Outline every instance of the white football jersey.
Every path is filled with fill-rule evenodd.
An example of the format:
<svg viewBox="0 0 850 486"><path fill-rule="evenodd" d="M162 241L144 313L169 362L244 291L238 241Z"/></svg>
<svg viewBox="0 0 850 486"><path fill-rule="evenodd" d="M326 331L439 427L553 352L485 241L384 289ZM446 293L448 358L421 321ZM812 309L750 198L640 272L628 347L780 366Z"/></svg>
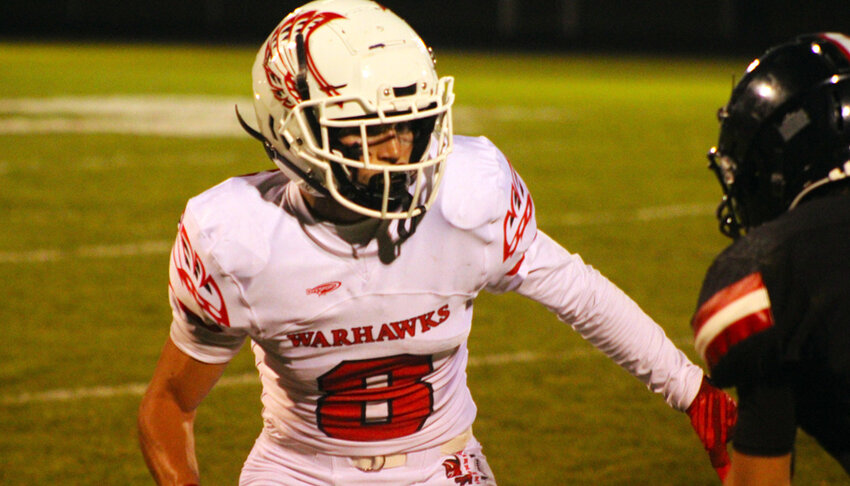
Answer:
<svg viewBox="0 0 850 486"><path fill-rule="evenodd" d="M296 187L277 171L232 178L188 201L171 256L170 294L173 311L171 338L180 349L201 362L224 363L231 359L249 336L261 379L264 423L268 433L282 445L308 448L332 455L361 456L384 455L435 447L465 431L474 421L476 408L466 384L467 340L472 320L473 300L481 290L500 292L514 290L545 305L675 407L683 410L696 394L703 373L666 339L662 330L610 282L537 230L532 199L524 183L500 152L488 139L457 136L437 199L408 240L398 238L397 222L368 221L345 228L313 220Z"/></svg>

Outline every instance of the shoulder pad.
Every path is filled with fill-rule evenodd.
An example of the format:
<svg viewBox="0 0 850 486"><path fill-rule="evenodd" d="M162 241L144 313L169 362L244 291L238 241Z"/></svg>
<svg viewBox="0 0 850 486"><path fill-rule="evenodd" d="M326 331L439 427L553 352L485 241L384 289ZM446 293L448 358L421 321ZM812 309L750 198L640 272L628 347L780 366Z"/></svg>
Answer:
<svg viewBox="0 0 850 486"><path fill-rule="evenodd" d="M537 232L534 207L531 195L522 179L505 157L490 141L483 137L478 138L458 137L453 154L449 157L440 207L444 218L452 225L463 230L472 231L485 241L494 244L491 262L491 288L502 287L495 282L504 282L504 277L517 276L526 251L534 240Z"/></svg>
<svg viewBox="0 0 850 486"><path fill-rule="evenodd" d="M203 240L206 251L217 260L223 271L238 276L251 276L260 271L268 260L270 252L270 237L280 216L279 198L285 184L285 178L277 181L279 172L265 172L257 174L231 178L193 198L187 204L183 219L188 230L197 234L198 240Z"/></svg>
<svg viewBox="0 0 850 486"><path fill-rule="evenodd" d="M511 174L510 166L504 156L494 144L485 137L477 137L455 136L454 149L446 163L447 167L438 197L442 214L449 223L461 229L473 229L493 222L504 216L510 202Z"/></svg>

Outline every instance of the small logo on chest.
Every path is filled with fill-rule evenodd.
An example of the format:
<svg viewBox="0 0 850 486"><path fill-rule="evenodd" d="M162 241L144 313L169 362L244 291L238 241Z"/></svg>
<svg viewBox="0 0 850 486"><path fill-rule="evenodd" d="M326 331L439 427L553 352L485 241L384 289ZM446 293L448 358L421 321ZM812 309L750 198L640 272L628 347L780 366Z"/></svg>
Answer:
<svg viewBox="0 0 850 486"><path fill-rule="evenodd" d="M336 290L343 284L337 280L332 282L328 282L312 288L306 290L307 295L316 294L314 295L321 296L327 294Z"/></svg>

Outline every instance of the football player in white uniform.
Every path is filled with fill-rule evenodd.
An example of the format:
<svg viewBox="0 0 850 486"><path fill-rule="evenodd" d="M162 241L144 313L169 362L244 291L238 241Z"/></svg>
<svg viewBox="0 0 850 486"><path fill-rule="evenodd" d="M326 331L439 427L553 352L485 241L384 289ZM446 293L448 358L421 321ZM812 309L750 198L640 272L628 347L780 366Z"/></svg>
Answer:
<svg viewBox="0 0 850 486"><path fill-rule="evenodd" d="M150 470L159 484L199 484L192 429L196 409L248 337L262 384L264 428L242 469L240 485L427 485L496 484L472 429L477 410L465 380L473 301L480 291L519 293L541 303L678 410L688 411L701 439L723 468L727 430L734 418L734 401L705 381L703 375L634 302L579 257L566 251L536 227L534 202L526 186L501 152L488 139L453 136L451 110L454 99L451 77L438 78L430 51L402 18L368 0L320 0L306 4L286 16L259 50L252 73L258 130L239 119L245 129L261 142L279 170L232 178L188 201L171 255L169 291L173 313L171 331L139 411L140 442Z"/></svg>

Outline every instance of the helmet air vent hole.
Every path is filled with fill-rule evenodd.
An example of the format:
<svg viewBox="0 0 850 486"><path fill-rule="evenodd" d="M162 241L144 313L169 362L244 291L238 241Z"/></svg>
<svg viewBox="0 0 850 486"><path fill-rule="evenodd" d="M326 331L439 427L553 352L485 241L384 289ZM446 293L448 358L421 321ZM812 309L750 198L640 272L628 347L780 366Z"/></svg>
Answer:
<svg viewBox="0 0 850 486"><path fill-rule="evenodd" d="M396 97L409 96L416 94L416 83L407 86L401 87L394 87L393 92ZM423 90L424 88L424 82L423 84Z"/></svg>

